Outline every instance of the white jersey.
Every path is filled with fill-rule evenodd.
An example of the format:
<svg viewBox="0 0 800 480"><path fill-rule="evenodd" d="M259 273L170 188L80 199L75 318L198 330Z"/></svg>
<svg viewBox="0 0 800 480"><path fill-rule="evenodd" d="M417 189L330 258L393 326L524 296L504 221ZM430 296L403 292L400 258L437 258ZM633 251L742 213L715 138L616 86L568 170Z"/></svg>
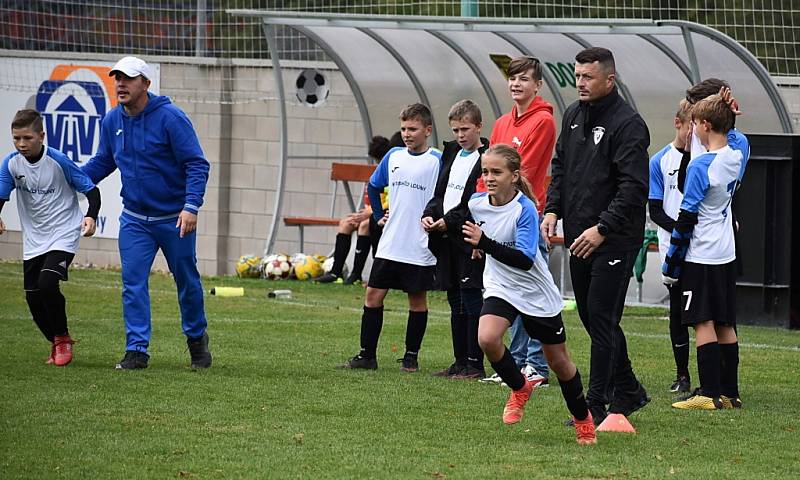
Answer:
<svg viewBox="0 0 800 480"><path fill-rule="evenodd" d="M713 265L729 263L736 258L735 251L731 210L730 206L733 194L743 172L743 153L727 145L721 149L704 154L691 161L688 165L684 190L684 197L680 209L697 214L697 223L694 227L685 259L689 262Z"/></svg>
<svg viewBox="0 0 800 480"><path fill-rule="evenodd" d="M659 200L663 201L663 209L666 215L677 221L683 195L678 188L678 173L683 155L673 144L669 144L653 156L650 160L649 187L649 199ZM659 252L662 265L669 249L671 233L658 226L657 234L659 239Z"/></svg>
<svg viewBox="0 0 800 480"><path fill-rule="evenodd" d="M64 153L45 146L46 150L41 159L35 163L31 163L22 155L16 152L7 156L0 166L0 199L8 200L12 190L16 188L18 214L22 225L23 245L23 259L27 260L54 250L76 253L78 247L81 224L84 216L79 207L76 191L86 193L96 186Z"/></svg>
<svg viewBox="0 0 800 480"><path fill-rule="evenodd" d="M475 165L480 160L480 154L477 150L472 152L468 152L462 149L455 158L450 169L448 181L443 200L443 211L445 214L460 204L467 181Z"/></svg>
<svg viewBox="0 0 800 480"><path fill-rule="evenodd" d="M528 198L519 192L511 202L501 206L490 205L488 193L482 192L473 195L469 202L469 208L475 222L487 237L501 244L521 251L534 261L532 267L527 271L501 263L491 255L487 255L483 278L484 288L484 298L495 297L505 300L518 310L528 315L540 317L553 317L562 311L562 299L549 270L546 258L546 244L539 234L539 219L535 204Z"/></svg>
<svg viewBox="0 0 800 480"><path fill-rule="evenodd" d="M369 182L372 187L383 190L388 184L391 194L389 217L383 230L375 257L421 266L432 266L436 264L436 259L428 248L428 235L421 225L422 214L427 204L433 196L441 167L441 151L431 148L421 154L413 154L406 148L396 147L389 151L373 174Z"/></svg>

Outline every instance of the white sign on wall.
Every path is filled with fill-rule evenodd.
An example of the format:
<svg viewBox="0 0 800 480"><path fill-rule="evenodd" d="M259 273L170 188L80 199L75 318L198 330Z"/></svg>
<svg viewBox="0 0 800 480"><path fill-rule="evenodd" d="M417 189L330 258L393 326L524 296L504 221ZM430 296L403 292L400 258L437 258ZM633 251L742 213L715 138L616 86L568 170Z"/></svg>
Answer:
<svg viewBox="0 0 800 480"><path fill-rule="evenodd" d="M37 92L33 97L26 93L0 90L0 131L5 128L6 136L0 135L0 158L14 151L10 126L16 112L21 109L32 108L40 112L44 118L45 144L63 152L80 166L86 163L95 153L99 144L100 122L105 115L117 105L113 80L108 74L115 63L101 62L84 62L70 63L58 60L38 59L0 58L0 85L14 85L12 77L22 69L28 72L43 72ZM96 237L118 238L119 228L119 219L122 209L120 190L121 186L119 172L115 172L98 184L102 199L102 205L98 219ZM16 194L12 193L10 202L3 207L2 218L8 230L21 230L15 199ZM158 95L160 83L160 64L150 64L154 75L149 90ZM79 194L81 208L84 213L88 206L86 199Z"/></svg>

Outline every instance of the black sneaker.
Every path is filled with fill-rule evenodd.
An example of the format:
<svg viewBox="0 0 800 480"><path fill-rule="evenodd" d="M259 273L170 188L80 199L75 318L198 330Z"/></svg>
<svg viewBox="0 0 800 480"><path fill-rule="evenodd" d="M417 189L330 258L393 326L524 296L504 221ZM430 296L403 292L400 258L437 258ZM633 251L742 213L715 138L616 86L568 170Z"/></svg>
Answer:
<svg viewBox="0 0 800 480"><path fill-rule="evenodd" d="M333 283L340 279L341 278L337 275L331 272L327 272L315 280L316 283Z"/></svg>
<svg viewBox="0 0 800 480"><path fill-rule="evenodd" d="M457 380L473 380L471 379L479 380L486 377L486 373L484 369L476 367L472 365L467 365L467 367L463 368L460 372L450 378Z"/></svg>
<svg viewBox="0 0 800 480"><path fill-rule="evenodd" d="M115 369L120 370L125 370L144 369L148 367L149 355L145 353L136 351L126 351L123 359L115 365Z"/></svg>
<svg viewBox="0 0 800 480"><path fill-rule="evenodd" d="M397 362L402 364L401 371L408 373L414 373L419 371L418 360L417 356L406 353L403 358L397 360Z"/></svg>
<svg viewBox="0 0 800 480"><path fill-rule="evenodd" d="M335 367L341 369L355 369L376 370L378 367L376 358L368 358L357 355L349 359L343 364Z"/></svg>
<svg viewBox="0 0 800 480"><path fill-rule="evenodd" d="M362 279L360 275L359 276L355 276L351 274L344 280L344 284L347 285L360 284L362 283Z"/></svg>
<svg viewBox="0 0 800 480"><path fill-rule="evenodd" d="M651 399L642 385L640 383L638 389L635 393L616 398L612 402L608 410L609 413L618 413L627 417L636 411L640 409L649 403Z"/></svg>
<svg viewBox="0 0 800 480"><path fill-rule="evenodd" d="M687 393L691 391L690 380L688 376L682 375L678 375L673 383L670 387L670 392L675 393Z"/></svg>
<svg viewBox="0 0 800 480"><path fill-rule="evenodd" d="M453 377L461 373L466 367L462 365L454 362L451 366L445 369L435 372L431 375L435 377Z"/></svg>
<svg viewBox="0 0 800 480"><path fill-rule="evenodd" d="M208 348L209 340L207 333L204 332L203 336L198 339L193 339L187 338L187 343L191 358L191 369L197 369L207 368L211 367L212 361L212 356Z"/></svg>

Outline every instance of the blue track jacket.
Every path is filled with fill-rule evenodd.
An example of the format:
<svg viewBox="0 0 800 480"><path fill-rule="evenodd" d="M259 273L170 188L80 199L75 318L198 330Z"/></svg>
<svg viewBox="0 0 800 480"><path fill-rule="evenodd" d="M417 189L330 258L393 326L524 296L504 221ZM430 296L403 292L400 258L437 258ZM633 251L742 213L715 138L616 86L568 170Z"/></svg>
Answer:
<svg viewBox="0 0 800 480"><path fill-rule="evenodd" d="M204 155L193 127L185 113L172 103L168 97L149 94L149 100L144 110L136 116L130 117L120 105L112 110L102 119L99 146L96 155L81 169L96 183L105 178L118 168L121 174L121 195L124 208L136 214L153 217L176 214L183 210L196 214L202 205L210 166Z"/></svg>

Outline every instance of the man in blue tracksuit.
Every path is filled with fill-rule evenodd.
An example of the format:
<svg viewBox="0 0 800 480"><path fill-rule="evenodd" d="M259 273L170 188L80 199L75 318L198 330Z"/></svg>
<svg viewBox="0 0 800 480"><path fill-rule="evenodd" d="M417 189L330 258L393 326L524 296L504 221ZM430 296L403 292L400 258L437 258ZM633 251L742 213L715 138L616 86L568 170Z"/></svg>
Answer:
<svg viewBox="0 0 800 480"><path fill-rule="evenodd" d="M165 97L147 92L153 72L144 61L135 57L123 57L108 74L115 78L115 93L119 104L102 119L100 140L97 154L81 169L96 183L119 168L121 174L123 209L120 219L119 246L122 269L123 293L123 310L127 340L125 356L115 367L123 370L147 368L149 359L147 351L151 335L151 320L148 278L157 250L162 250L177 285L183 330L187 338L192 368L209 368L212 360L208 347L207 323L204 311L203 290L196 264L196 223L208 178L209 166L188 116Z"/></svg>

